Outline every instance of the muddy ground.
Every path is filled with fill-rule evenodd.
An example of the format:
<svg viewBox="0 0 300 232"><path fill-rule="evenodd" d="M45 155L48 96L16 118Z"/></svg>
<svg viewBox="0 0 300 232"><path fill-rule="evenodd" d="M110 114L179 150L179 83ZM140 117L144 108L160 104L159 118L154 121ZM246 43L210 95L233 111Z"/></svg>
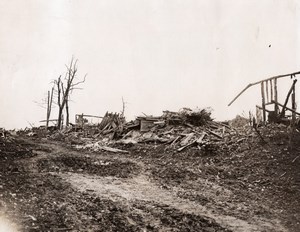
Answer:
<svg viewBox="0 0 300 232"><path fill-rule="evenodd" d="M291 141L285 130L271 131L266 129L261 131L266 143L257 136L247 138L236 144L211 145L199 150L196 146L179 153L171 147L163 144L140 144L132 146L118 146L130 152L126 154L119 154L104 152L77 151L69 144L42 139L22 137L1 138L0 143L0 178L1 182L0 187L0 231L35 231L211 231L300 231L300 134L296 132Z"/></svg>

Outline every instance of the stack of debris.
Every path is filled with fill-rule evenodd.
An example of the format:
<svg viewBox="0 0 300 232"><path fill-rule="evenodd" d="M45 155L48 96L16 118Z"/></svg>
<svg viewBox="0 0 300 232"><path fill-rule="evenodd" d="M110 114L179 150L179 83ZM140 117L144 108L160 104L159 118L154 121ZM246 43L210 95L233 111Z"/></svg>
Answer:
<svg viewBox="0 0 300 232"><path fill-rule="evenodd" d="M136 120L125 124L124 127L123 133L121 133L121 139L113 140L103 136L82 146L77 146L77 148L94 150L96 149L109 150L105 148L109 145L120 144L129 145L127 144L148 143L162 143L180 152L189 147L195 146L200 149L213 145L221 145L228 142L231 143L233 139L238 139L240 142L246 139L248 135L240 135L237 130L231 127L227 123L216 122L210 117L211 113L210 109L193 110L185 108L178 112L164 111L163 115L159 117L147 116L148 115L136 117ZM102 122L109 122L101 128L109 128L110 131L113 127L109 127L106 125L111 125L112 120L107 120L114 117L108 117ZM251 129L249 133L253 133Z"/></svg>
<svg viewBox="0 0 300 232"><path fill-rule="evenodd" d="M150 116L144 115L146 116L141 116L137 117L135 121L126 123L125 128L130 130L131 129L135 129L140 128L140 132L145 132L157 129L158 128L162 128L168 125L174 125L203 126L207 123L213 121L211 117L211 109L209 108L201 109L197 109L193 110L189 108L182 108L179 112L163 111L163 115L158 117Z"/></svg>
<svg viewBox="0 0 300 232"><path fill-rule="evenodd" d="M234 129L229 126L225 124L212 121L205 122L205 126L194 126L190 124L186 123L183 125L167 125L162 128L154 127L149 131L146 132L142 131L132 130L125 134L121 140L117 141L117 143L127 144L146 143L152 143L150 142L169 144L170 147L177 148L178 151L182 151L186 148L194 145L199 147L204 146L212 142L216 144L217 143L222 143L227 137L237 133Z"/></svg>
<svg viewBox="0 0 300 232"><path fill-rule="evenodd" d="M167 120L168 124L186 124L188 123L194 126L202 126L211 121L212 121L211 114L211 109L209 108L192 110L189 108L183 108L178 112L164 111L164 113L163 117Z"/></svg>
<svg viewBox="0 0 300 232"><path fill-rule="evenodd" d="M140 126L140 130L141 132L145 132L151 130L151 128L152 128L158 125L163 126L165 125L165 121L160 117L146 116L138 116L136 120Z"/></svg>
<svg viewBox="0 0 300 232"><path fill-rule="evenodd" d="M117 113L111 113L107 112L103 117L87 115L76 115L76 124L69 124L72 126L59 131L53 132L55 133L50 134L50 139L57 140L61 141L71 137L79 137L79 136L87 138L99 138L103 136L110 135L110 138L113 139L119 135L123 133L125 121L125 118L121 115ZM98 124L89 123L84 117L102 118L101 122Z"/></svg>
<svg viewBox="0 0 300 232"><path fill-rule="evenodd" d="M117 113L110 113L106 112L106 113L98 127L99 131L100 129L100 134L107 135L105 134L114 133L122 133L124 128L125 118L119 114Z"/></svg>
<svg viewBox="0 0 300 232"><path fill-rule="evenodd" d="M106 113L99 124L95 125L85 125L80 132L73 128L66 128L65 130L57 131L47 135L50 138L55 140L64 141L74 146L78 149L85 149L94 151L103 150L114 152L127 152L113 147L121 148L140 143L156 144L160 143L171 149L177 150L179 152L191 147L198 149L206 149L210 147L218 146L223 148L237 146L243 141L255 135L255 131L252 130L247 120L239 116L232 122L216 122L211 117L211 109L209 108L192 110L188 108L183 108L177 112L163 111L162 116L152 116L146 115L137 117L136 120L126 123L124 116L117 113ZM234 124L243 125L243 127L238 128Z"/></svg>

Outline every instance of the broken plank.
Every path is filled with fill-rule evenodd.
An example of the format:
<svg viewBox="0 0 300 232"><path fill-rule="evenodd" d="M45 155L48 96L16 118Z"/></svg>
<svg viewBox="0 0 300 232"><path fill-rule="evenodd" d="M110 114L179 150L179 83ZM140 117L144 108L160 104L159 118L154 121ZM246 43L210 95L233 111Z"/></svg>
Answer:
<svg viewBox="0 0 300 232"><path fill-rule="evenodd" d="M196 133L189 133L191 134L187 134L186 136L180 143L181 146L184 146L190 143L190 142L193 138L195 134Z"/></svg>
<svg viewBox="0 0 300 232"><path fill-rule="evenodd" d="M286 107L284 108L292 112L293 112L298 115L300 115L300 113L295 111L292 109L288 107ZM276 105L278 105L282 107L283 107L285 106L277 102L273 101Z"/></svg>
<svg viewBox="0 0 300 232"><path fill-rule="evenodd" d="M195 141L199 144L201 144L202 143L204 138L206 134L204 131L201 136Z"/></svg>
<svg viewBox="0 0 300 232"><path fill-rule="evenodd" d="M177 149L178 153L179 152L192 145L196 143L196 140L195 140L190 143Z"/></svg>
<svg viewBox="0 0 300 232"><path fill-rule="evenodd" d="M127 151L123 150L110 147L106 146L99 146L100 149L111 152L118 153L130 153Z"/></svg>
<svg viewBox="0 0 300 232"><path fill-rule="evenodd" d="M208 132L209 133L220 139L223 139L223 137L212 131L208 129L206 129Z"/></svg>
<svg viewBox="0 0 300 232"><path fill-rule="evenodd" d="M171 146L175 145L177 142L181 137L182 136L177 136L170 145Z"/></svg>

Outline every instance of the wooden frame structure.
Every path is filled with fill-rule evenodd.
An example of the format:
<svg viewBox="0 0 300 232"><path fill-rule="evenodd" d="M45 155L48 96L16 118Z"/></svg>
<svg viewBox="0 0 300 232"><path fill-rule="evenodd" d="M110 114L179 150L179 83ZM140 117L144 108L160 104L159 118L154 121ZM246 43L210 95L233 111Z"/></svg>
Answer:
<svg viewBox="0 0 300 232"><path fill-rule="evenodd" d="M296 113L295 91L295 86L297 82L296 75L300 75L300 71L293 73L275 76L253 83L248 84L228 105L229 106L234 102L249 88L256 85L260 84L261 86L261 96L262 106L256 106L263 111L263 122L266 122L267 120L266 112L273 112L271 111L266 109L266 106L269 105L274 104L274 111L273 111L277 119L283 118L285 115L285 111L288 110L292 112L292 121L295 122L296 116L296 115L300 115L300 113ZM292 85L288 93L285 101L283 105L278 102L278 91L277 80L285 77L289 77L294 80ZM289 100L289 99L291 95L292 103L292 108L287 107L287 104ZM279 106L282 107L281 114L279 111Z"/></svg>
<svg viewBox="0 0 300 232"><path fill-rule="evenodd" d="M82 113L83 114L76 114L75 117L75 125L81 125L82 128L84 124L84 119L87 118L104 118L100 116L88 115L86 115Z"/></svg>

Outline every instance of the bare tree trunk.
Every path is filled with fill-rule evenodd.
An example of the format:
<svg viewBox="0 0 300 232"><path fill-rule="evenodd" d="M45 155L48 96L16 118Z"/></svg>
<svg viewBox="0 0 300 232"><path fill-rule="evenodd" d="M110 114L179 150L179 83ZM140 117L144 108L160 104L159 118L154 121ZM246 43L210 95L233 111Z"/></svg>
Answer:
<svg viewBox="0 0 300 232"><path fill-rule="evenodd" d="M61 103L61 83L60 85L61 81L61 76L60 76L57 81L56 83L57 87L57 103L59 108L58 117L57 125L58 129L61 129L62 112L63 109Z"/></svg>
<svg viewBox="0 0 300 232"><path fill-rule="evenodd" d="M126 104L122 96L122 106L121 117L124 117L125 107L126 107L125 104Z"/></svg>
<svg viewBox="0 0 300 232"><path fill-rule="evenodd" d="M62 125L62 118L63 108L60 107L59 109L58 118L58 123L57 121L58 125L57 123L58 129L61 129Z"/></svg>
<svg viewBox="0 0 300 232"><path fill-rule="evenodd" d="M50 96L50 91L48 91L48 95L47 108L46 123L46 130L48 130L49 122L50 117L51 113L53 98L54 87L53 86L51 90L51 94Z"/></svg>
<svg viewBox="0 0 300 232"><path fill-rule="evenodd" d="M69 100L67 98L66 103L66 126L69 126L69 108L68 104Z"/></svg>
<svg viewBox="0 0 300 232"><path fill-rule="evenodd" d="M49 114L50 108L49 110L50 98L50 91L48 91L47 104L46 120L46 132L48 130L49 120Z"/></svg>

